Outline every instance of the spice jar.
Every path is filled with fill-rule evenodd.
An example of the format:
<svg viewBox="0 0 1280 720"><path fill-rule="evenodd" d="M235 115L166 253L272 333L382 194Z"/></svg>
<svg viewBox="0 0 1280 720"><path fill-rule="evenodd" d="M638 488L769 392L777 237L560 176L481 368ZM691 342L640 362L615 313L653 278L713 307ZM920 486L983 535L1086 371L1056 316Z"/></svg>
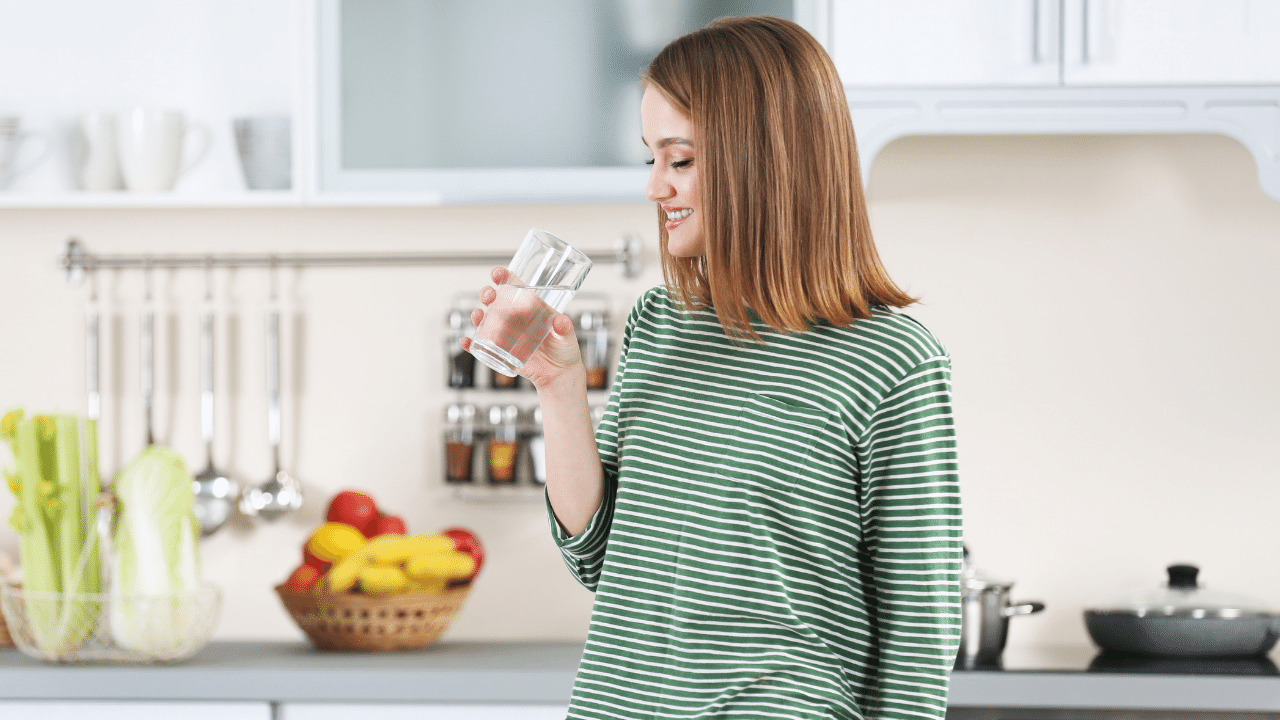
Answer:
<svg viewBox="0 0 1280 720"><path fill-rule="evenodd" d="M530 477L531 482L536 485L546 485L546 470L545 441L543 427L542 413L540 405L533 410L533 427L527 442L527 447L532 471Z"/></svg>
<svg viewBox="0 0 1280 720"><path fill-rule="evenodd" d="M455 310L450 311L447 319L449 327L445 341L445 349L448 360L448 385L452 388L469 388L474 387L476 358L459 345L460 340L470 334L467 328L467 316L460 310Z"/></svg>
<svg viewBox="0 0 1280 720"><path fill-rule="evenodd" d="M489 410L489 421L492 428L492 436L488 444L488 476L491 484L508 485L514 483L516 478L516 459L518 447L517 434L518 407L514 405L500 406L494 405Z"/></svg>
<svg viewBox="0 0 1280 720"><path fill-rule="evenodd" d="M446 482L452 484L471 483L473 479L472 464L475 448L474 438L476 407L470 404L450 404L446 409L446 425L445 438L446 460L445 476Z"/></svg>
<svg viewBox="0 0 1280 720"><path fill-rule="evenodd" d="M578 338L586 371L586 389L607 389L608 346L609 338L607 317L605 313L597 311L583 311L578 320Z"/></svg>

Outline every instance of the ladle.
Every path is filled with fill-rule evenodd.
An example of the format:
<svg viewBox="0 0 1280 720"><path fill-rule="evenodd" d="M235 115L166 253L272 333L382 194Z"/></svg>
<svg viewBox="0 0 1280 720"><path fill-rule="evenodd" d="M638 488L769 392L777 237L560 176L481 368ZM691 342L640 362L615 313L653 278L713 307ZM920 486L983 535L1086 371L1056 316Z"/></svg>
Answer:
<svg viewBox="0 0 1280 720"><path fill-rule="evenodd" d="M268 480L261 484L250 487L242 494L240 503L241 511L247 515L261 517L271 522L299 508L303 501L301 484L287 472L281 469L280 454L281 427L279 310L276 304L273 287L272 299L267 321L268 428L273 460L274 472Z"/></svg>
<svg viewBox="0 0 1280 720"><path fill-rule="evenodd" d="M202 374L201 423L207 461L206 466L193 480L193 488L195 495L195 513L203 535L208 536L220 529L234 514L239 491L238 484L233 478L215 466L213 456L213 441L215 425L215 404L214 381L215 370L214 329L215 319L211 293L206 286L206 295L201 320L201 370Z"/></svg>
<svg viewBox="0 0 1280 720"><path fill-rule="evenodd" d="M144 410L145 446L149 447L155 444L153 427L154 389L154 328L155 312L150 283L149 269L146 275L146 292L140 320L140 380Z"/></svg>

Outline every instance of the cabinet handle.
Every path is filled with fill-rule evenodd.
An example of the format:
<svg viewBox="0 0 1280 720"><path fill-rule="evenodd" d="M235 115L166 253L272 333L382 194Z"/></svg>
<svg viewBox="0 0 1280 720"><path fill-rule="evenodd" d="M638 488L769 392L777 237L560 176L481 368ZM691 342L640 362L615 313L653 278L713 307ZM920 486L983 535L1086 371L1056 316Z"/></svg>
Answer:
<svg viewBox="0 0 1280 720"><path fill-rule="evenodd" d="M1081 64L1086 65L1090 64L1090 37L1089 16L1090 0L1081 0Z"/></svg>
<svg viewBox="0 0 1280 720"><path fill-rule="evenodd" d="M1030 0L1032 13L1032 26L1031 30L1032 40L1032 64L1038 64L1042 62L1040 42L1040 26L1041 22L1040 13L1040 0Z"/></svg>

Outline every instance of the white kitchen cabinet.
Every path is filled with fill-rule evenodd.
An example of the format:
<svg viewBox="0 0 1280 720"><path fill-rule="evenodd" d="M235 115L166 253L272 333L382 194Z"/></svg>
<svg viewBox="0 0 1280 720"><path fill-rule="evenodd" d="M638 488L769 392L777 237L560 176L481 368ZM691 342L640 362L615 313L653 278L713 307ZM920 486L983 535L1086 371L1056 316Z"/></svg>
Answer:
<svg viewBox="0 0 1280 720"><path fill-rule="evenodd" d="M302 103L304 0L111 0L42 0L38 2L5 2L0 32L0 114L20 116L23 129L46 136L52 151L46 159L0 194L0 207L146 207L299 205L302 199L296 180L303 169L298 134ZM90 109L121 112L134 107L177 109L212 132L210 151L170 192L81 191L78 174L83 152L76 118ZM249 191L243 180L232 129L232 118L255 115L289 115L295 117L294 191ZM189 151L197 150L193 137Z"/></svg>
<svg viewBox="0 0 1280 720"><path fill-rule="evenodd" d="M1052 85L1059 83L1058 0L893 0L832 0L830 11L830 52L845 85L867 87Z"/></svg>
<svg viewBox="0 0 1280 720"><path fill-rule="evenodd" d="M352 718L376 717L380 720L564 720L568 710L567 705L533 704L388 704L320 703L313 704L299 703L285 703L280 708L279 720L348 720Z"/></svg>
<svg viewBox="0 0 1280 720"><path fill-rule="evenodd" d="M0 716L6 720L254 720L272 720L271 704L266 702L160 702L90 701L0 701Z"/></svg>
<svg viewBox="0 0 1280 720"><path fill-rule="evenodd" d="M1280 2L1271 0L950 0L830 0L830 50L845 84L858 87L946 87L1186 85L1280 84Z"/></svg>

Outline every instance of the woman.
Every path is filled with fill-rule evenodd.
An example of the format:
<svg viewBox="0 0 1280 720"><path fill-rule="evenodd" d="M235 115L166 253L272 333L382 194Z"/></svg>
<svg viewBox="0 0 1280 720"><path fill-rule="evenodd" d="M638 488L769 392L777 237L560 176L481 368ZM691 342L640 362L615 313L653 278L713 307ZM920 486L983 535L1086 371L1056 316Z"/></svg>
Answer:
<svg viewBox="0 0 1280 720"><path fill-rule="evenodd" d="M645 194L659 206L660 244L666 283L642 296L626 323L615 385L602 423L594 437L586 399L585 372L568 316L557 316L552 333L523 371L536 387L544 421L548 505L554 535L569 568L597 597L569 714L573 718L943 718L948 677L960 633L958 586L961 528L947 353L923 326L894 310L914 302L888 279L871 239L849 113L835 69L819 44L796 24L773 17L719 20L668 45L643 73L642 136L654 159Z"/></svg>

